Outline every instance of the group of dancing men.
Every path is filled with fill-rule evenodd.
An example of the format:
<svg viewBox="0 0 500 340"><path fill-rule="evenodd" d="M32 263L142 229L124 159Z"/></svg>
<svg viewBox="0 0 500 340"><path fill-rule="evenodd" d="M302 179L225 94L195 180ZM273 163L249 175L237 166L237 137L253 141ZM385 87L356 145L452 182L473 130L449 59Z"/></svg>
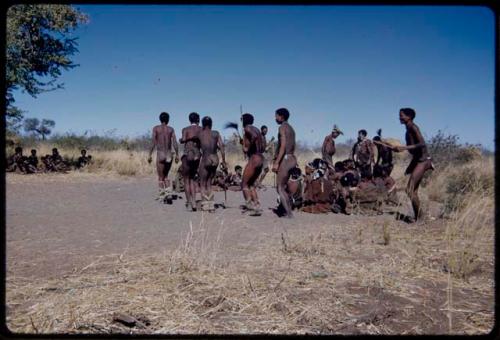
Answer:
<svg viewBox="0 0 500 340"><path fill-rule="evenodd" d="M44 156L40 157L41 162L39 162L36 149L31 149L30 157L23 154L23 148L19 146L14 149L14 154L8 157L6 161L6 172L14 172L26 174L30 174L44 172L65 172L74 169L81 169L88 165L92 160L92 156L87 154L87 150L83 149L81 151L81 156L75 161L69 160L62 157L57 148L53 148L51 154L47 154Z"/></svg>
<svg viewBox="0 0 500 340"><path fill-rule="evenodd" d="M279 127L275 151L272 160L266 158L270 147L266 141L267 127L258 128L254 126L254 118L251 113L241 114L242 135L237 134L247 161L241 176L241 188L245 202L240 208L251 215L261 215L262 211L257 191L269 169L275 174L275 184L279 196L278 205L274 210L280 217L293 218L293 208L300 208L305 211L313 212L314 203L323 203L330 211L349 213L349 208L356 193L370 187L383 188L388 195L395 190L395 181L390 177L393 167L392 152L408 151L413 157L404 174L409 176L406 191L411 201L414 215L408 222L415 222L421 215L418 188L426 171L433 169L432 159L429 155L423 136L414 121L416 114L412 108L404 108L399 111L399 122L406 126L406 146L391 144L381 139L381 129L372 140L368 139L366 130L360 130L350 158L333 164L332 157L335 153L335 139L343 133L335 124L331 133L324 140L322 148L322 157L307 163L304 174L299 167L295 156L296 140L295 131L289 122L290 112L285 108L279 108L275 113L275 119ZM184 146L182 156L179 155L179 148L174 130L169 124L169 114L163 111L159 117L161 124L153 128L153 141L147 162L151 163L153 151L157 150L156 164L158 176L160 195L172 195L172 189L168 176L173 161L180 162L179 172L183 179L186 208L190 211L195 211L199 208L204 211L215 211L214 194L211 187L216 182L218 170L227 173L227 167L223 141L219 132L212 129L212 119L208 116L201 118L195 111L188 115L190 125L182 129L182 135L178 142ZM199 189L201 196L201 205L196 204L196 193ZM233 122L231 127L238 129L237 124ZM373 159L377 152L377 162Z"/></svg>

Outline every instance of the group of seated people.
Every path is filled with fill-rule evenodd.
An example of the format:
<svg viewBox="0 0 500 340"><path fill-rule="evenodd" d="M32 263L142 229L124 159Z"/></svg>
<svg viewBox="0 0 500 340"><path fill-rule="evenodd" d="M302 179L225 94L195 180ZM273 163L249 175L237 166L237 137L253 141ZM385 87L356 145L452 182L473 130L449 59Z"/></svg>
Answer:
<svg viewBox="0 0 500 340"><path fill-rule="evenodd" d="M228 169L221 166L217 171L212 183L212 187L214 191L221 191L225 190L236 191L241 191L242 174L243 168L239 165L234 166L234 173L229 172ZM173 185L176 192L184 192L184 185L182 175L179 167L178 171L176 172L176 176Z"/></svg>
<svg viewBox="0 0 500 340"><path fill-rule="evenodd" d="M334 163L333 167L323 159L317 158L306 164L304 174L298 166L291 169L288 190L291 195L291 206L304 212L317 213L325 213L329 212L349 214L353 213L354 207L363 205L369 209L379 212L380 205L384 202L388 203L395 202L395 180L390 176L392 169L392 165L375 164L371 171L361 171L354 160L348 159Z"/></svg>
<svg viewBox="0 0 500 340"><path fill-rule="evenodd" d="M52 154L48 154L40 157L41 162L39 162L36 149L31 149L31 156L23 156L23 147L16 147L14 154L7 158L6 163L6 172L15 172L27 174L46 172L65 172L71 170L72 168L76 169L80 169L88 165L92 159L92 155L87 155L87 151L85 149L81 150L81 156L75 161L64 159L60 154L57 148L52 148Z"/></svg>

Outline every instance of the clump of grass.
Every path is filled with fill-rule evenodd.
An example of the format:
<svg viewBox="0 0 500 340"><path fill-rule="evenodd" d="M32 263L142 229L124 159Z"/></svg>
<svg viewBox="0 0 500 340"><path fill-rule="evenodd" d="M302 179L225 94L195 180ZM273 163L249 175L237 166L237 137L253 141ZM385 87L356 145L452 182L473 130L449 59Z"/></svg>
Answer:
<svg viewBox="0 0 500 340"><path fill-rule="evenodd" d="M494 220L493 197L484 193L479 193L476 191L467 195L464 199L464 203L451 214L451 218L446 227L446 234L450 249L447 261L447 269L456 277L464 280L468 280L472 273L477 270L480 264L479 260L486 251L490 251L489 247L494 235L493 222Z"/></svg>

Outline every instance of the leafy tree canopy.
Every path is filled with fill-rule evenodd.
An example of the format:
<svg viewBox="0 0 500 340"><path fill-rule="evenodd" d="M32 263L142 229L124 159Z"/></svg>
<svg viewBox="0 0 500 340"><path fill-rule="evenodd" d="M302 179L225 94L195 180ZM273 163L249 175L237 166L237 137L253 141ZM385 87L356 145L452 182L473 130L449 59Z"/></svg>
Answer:
<svg viewBox="0 0 500 340"><path fill-rule="evenodd" d="M71 36L71 32L80 25L88 22L88 16L69 5L29 5L23 4L11 6L7 13L6 67L6 77L7 127L19 122L23 115L21 111L13 105L14 101L13 90L21 89L34 97L43 92L49 91L63 87L63 83L56 83L63 70L67 70L79 66L71 61L70 57L78 51L76 38Z"/></svg>

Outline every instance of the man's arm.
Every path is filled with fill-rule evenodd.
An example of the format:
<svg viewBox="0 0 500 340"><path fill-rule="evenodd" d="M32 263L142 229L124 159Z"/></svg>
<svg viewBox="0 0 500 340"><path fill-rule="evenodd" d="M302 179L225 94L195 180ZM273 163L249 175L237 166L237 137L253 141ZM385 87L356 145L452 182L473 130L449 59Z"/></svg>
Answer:
<svg viewBox="0 0 500 340"><path fill-rule="evenodd" d="M326 146L327 140L328 137L325 137L324 142L323 141L321 152L322 150L322 154L325 154L326 150Z"/></svg>
<svg viewBox="0 0 500 340"><path fill-rule="evenodd" d="M355 160L355 155L358 143L356 142L353 147L352 150L351 154L351 158L354 162Z"/></svg>
<svg viewBox="0 0 500 340"><path fill-rule="evenodd" d="M250 133L247 129L248 128L244 128L242 147L244 153L246 154L248 151L250 147L251 134Z"/></svg>
<svg viewBox="0 0 500 340"><path fill-rule="evenodd" d="M172 127L172 134L171 139L172 145L174 149L175 153L175 162L178 163L179 159L179 151L178 144L176 138L175 130Z"/></svg>
<svg viewBox="0 0 500 340"><path fill-rule="evenodd" d="M183 128L181 134L181 138L179 140L180 144L182 144L186 143L187 135L187 129L185 128Z"/></svg>
<svg viewBox="0 0 500 340"><path fill-rule="evenodd" d="M268 152L273 148L274 144L274 138L275 140L274 135L267 144L265 148L265 152Z"/></svg>
<svg viewBox="0 0 500 340"><path fill-rule="evenodd" d="M148 158L148 162L151 163L152 159L152 154L156 146L157 136L157 132L155 128L153 128L152 139L152 146L150 150Z"/></svg>
<svg viewBox="0 0 500 340"><path fill-rule="evenodd" d="M279 127L280 139L280 148L276 157L275 158L275 165L272 166L277 170L284 156L286 148L286 135L283 130L285 129L281 126Z"/></svg>
<svg viewBox="0 0 500 340"><path fill-rule="evenodd" d="M370 146L369 144L370 153L370 157L372 165L374 162L375 164L375 144L370 141L369 140Z"/></svg>

